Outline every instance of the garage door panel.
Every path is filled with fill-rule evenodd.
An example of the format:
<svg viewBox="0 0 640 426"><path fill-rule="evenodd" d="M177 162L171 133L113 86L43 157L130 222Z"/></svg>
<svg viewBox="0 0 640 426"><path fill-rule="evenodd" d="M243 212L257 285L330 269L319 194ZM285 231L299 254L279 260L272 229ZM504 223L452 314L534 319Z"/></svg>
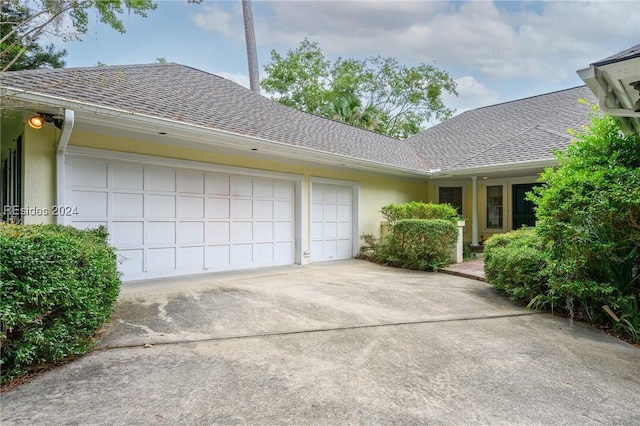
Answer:
<svg viewBox="0 0 640 426"><path fill-rule="evenodd" d="M182 196L178 198L178 217L193 218L204 218L204 211L205 199L202 197L196 197Z"/></svg>
<svg viewBox="0 0 640 426"><path fill-rule="evenodd" d="M104 218L108 216L108 192L81 191L72 191L73 203L77 208L78 216L86 218L94 217L97 218Z"/></svg>
<svg viewBox="0 0 640 426"><path fill-rule="evenodd" d="M337 220L338 216L337 210L338 211L337 205L333 204L325 204L323 210L323 220L328 221L332 221Z"/></svg>
<svg viewBox="0 0 640 426"><path fill-rule="evenodd" d="M176 222L148 222L148 231L145 243L148 245L158 246L159 245L176 244Z"/></svg>
<svg viewBox="0 0 640 426"><path fill-rule="evenodd" d="M203 194L205 185L204 178L204 173L200 172L192 171L178 171L177 176L177 191L183 193L188 193Z"/></svg>
<svg viewBox="0 0 640 426"><path fill-rule="evenodd" d="M267 264L271 263L274 259L274 243L259 243L254 245L254 262L260 264Z"/></svg>
<svg viewBox="0 0 640 426"><path fill-rule="evenodd" d="M117 247L121 247L125 248L132 247L142 247L144 244L144 222L140 221L134 222L113 222L112 227L110 231L112 244Z"/></svg>
<svg viewBox="0 0 640 426"><path fill-rule="evenodd" d="M231 218L238 219L251 219L253 211L253 201L248 199L232 199L230 212Z"/></svg>
<svg viewBox="0 0 640 426"><path fill-rule="evenodd" d="M274 260L281 264L286 264L291 263L293 257L294 249L294 245L293 240L289 242L276 242L274 245Z"/></svg>
<svg viewBox="0 0 640 426"><path fill-rule="evenodd" d="M280 181L274 181L274 198L281 199L288 199L293 200L294 196L294 186L292 182Z"/></svg>
<svg viewBox="0 0 640 426"><path fill-rule="evenodd" d="M253 240L253 222L231 222L231 242L245 242Z"/></svg>
<svg viewBox="0 0 640 426"><path fill-rule="evenodd" d="M208 232L207 236L209 242L230 242L230 222L208 222Z"/></svg>
<svg viewBox="0 0 640 426"><path fill-rule="evenodd" d="M148 217L153 218L176 218L176 197L171 195L148 195Z"/></svg>
<svg viewBox="0 0 640 426"><path fill-rule="evenodd" d="M108 167L106 162L75 159L71 159L70 161L67 161L67 180L70 180L80 187L101 188L107 188L108 184Z"/></svg>
<svg viewBox="0 0 640 426"><path fill-rule="evenodd" d="M144 216L144 198L143 194L127 193L113 193L113 217L120 218L138 218Z"/></svg>
<svg viewBox="0 0 640 426"><path fill-rule="evenodd" d="M112 167L112 180L114 189L139 190L144 190L144 167L126 164L114 164Z"/></svg>
<svg viewBox="0 0 640 426"><path fill-rule="evenodd" d="M254 225L253 235L253 239L257 242L270 242L274 241L274 226L273 222L255 222Z"/></svg>
<svg viewBox="0 0 640 426"><path fill-rule="evenodd" d="M207 198L207 218L214 219L230 219L230 199L211 198Z"/></svg>
<svg viewBox="0 0 640 426"><path fill-rule="evenodd" d="M230 259L231 259L231 245L223 245L221 246L209 246L207 249L208 253L208 262L213 270L220 269L227 269L231 263Z"/></svg>
<svg viewBox="0 0 640 426"><path fill-rule="evenodd" d="M180 222L178 229L178 242L182 244L187 243L205 243L205 229L204 222Z"/></svg>
<svg viewBox="0 0 640 426"><path fill-rule="evenodd" d="M273 198L274 194L274 187L273 180L267 179L254 178L253 183L253 196L256 197L269 198Z"/></svg>
<svg viewBox="0 0 640 426"><path fill-rule="evenodd" d="M188 273L191 272L191 273L199 271L204 268L204 247L181 247L179 250L179 258L180 260L179 269Z"/></svg>
<svg viewBox="0 0 640 426"><path fill-rule="evenodd" d="M289 220L293 219L293 203L290 201L276 201L274 204L274 219L283 220Z"/></svg>
<svg viewBox="0 0 640 426"><path fill-rule="evenodd" d="M171 247L169 248L152 248L148 250L149 266L148 264L147 272L170 272L176 269L176 247Z"/></svg>
<svg viewBox="0 0 640 426"><path fill-rule="evenodd" d="M253 254L253 244L235 244L231 246L231 265L238 266L245 265L249 265L254 263Z"/></svg>
<svg viewBox="0 0 640 426"><path fill-rule="evenodd" d="M344 223L339 223L338 225L337 238L344 239L350 239L351 237L351 226L350 222L346 222Z"/></svg>
<svg viewBox="0 0 640 426"><path fill-rule="evenodd" d="M273 215L274 203L272 200L253 200L253 219L273 219L274 213Z"/></svg>
<svg viewBox="0 0 640 426"><path fill-rule="evenodd" d="M172 169L164 168L146 167L147 177L145 181L146 185L146 190L155 191L172 192L176 192L176 171Z"/></svg>
<svg viewBox="0 0 640 426"><path fill-rule="evenodd" d="M207 174L205 177L205 183L206 193L212 195L221 195L226 196L230 195L230 177L225 175Z"/></svg>
<svg viewBox="0 0 640 426"><path fill-rule="evenodd" d="M290 222L275 222L274 229L274 237L276 241L289 241L293 240L293 224Z"/></svg>
<svg viewBox="0 0 640 426"><path fill-rule="evenodd" d="M341 221L350 221L351 219L351 206L347 204L348 205L339 205L337 208L337 219Z"/></svg>
<svg viewBox="0 0 640 426"><path fill-rule="evenodd" d="M144 249L136 249L134 250L117 250L117 254L119 262L119 270L126 276L138 276L144 273Z"/></svg>
<svg viewBox="0 0 640 426"><path fill-rule="evenodd" d="M253 178L244 176L231 176L230 183L230 191L232 196L242 196L249 197L253 196Z"/></svg>

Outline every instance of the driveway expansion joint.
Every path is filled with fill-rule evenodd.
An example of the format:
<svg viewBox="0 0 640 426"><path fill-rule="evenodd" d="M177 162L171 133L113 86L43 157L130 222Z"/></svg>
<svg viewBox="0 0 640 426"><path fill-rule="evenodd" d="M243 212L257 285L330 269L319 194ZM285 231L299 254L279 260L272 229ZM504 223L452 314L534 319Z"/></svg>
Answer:
<svg viewBox="0 0 640 426"><path fill-rule="evenodd" d="M417 325L435 323L441 323L482 320L498 319L527 316L546 313L539 311L532 311L519 313L495 315L427 320L397 322L389 323L323 328L299 330L231 336L211 337L196 339L187 339L171 341L157 342L144 341L146 342L120 345L109 345L102 347L98 347L93 351L100 351L141 347L142 348L147 348L151 346L187 344L194 343L222 341L229 341L247 339L268 337L289 336L293 335L342 331L391 327Z"/></svg>

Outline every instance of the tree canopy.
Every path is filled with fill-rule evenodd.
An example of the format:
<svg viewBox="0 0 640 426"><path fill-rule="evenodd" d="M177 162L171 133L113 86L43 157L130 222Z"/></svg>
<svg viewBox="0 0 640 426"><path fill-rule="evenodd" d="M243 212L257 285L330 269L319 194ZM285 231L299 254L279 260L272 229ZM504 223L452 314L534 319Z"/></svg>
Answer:
<svg viewBox="0 0 640 426"><path fill-rule="evenodd" d="M298 48L290 50L284 56L273 49L270 61L264 68L268 76L261 81L262 87L275 101L308 112L395 137L405 138L421 131L426 121L448 119L454 111L446 107L441 99L444 92L457 95L455 82L451 75L433 65L421 64L411 67L400 64L396 59L377 56L363 60L339 58L332 63L326 57L317 43L304 39Z"/></svg>
<svg viewBox="0 0 640 426"><path fill-rule="evenodd" d="M122 33L126 32L120 16L126 10L145 17L147 11L155 9L157 4L150 0L2 0L2 9L0 25L2 32L0 36L0 57L1 71L27 66L33 67L62 65L61 60L64 51L55 52L53 45L42 48L37 44L38 38L44 34L56 36L65 39L74 39L87 32L90 12L94 12L101 22ZM67 18L70 26L62 26L62 18Z"/></svg>
<svg viewBox="0 0 640 426"><path fill-rule="evenodd" d="M62 68L65 64L63 57L67 54L66 50L56 50L53 44L42 46L38 43L37 37L34 38L31 43L24 45L20 38L19 32L12 32L15 23L23 22L27 21L31 18L29 10L20 6L13 2L6 2L0 11L0 37L2 37L0 60L0 69L13 71L18 70L33 69L49 67L50 68Z"/></svg>

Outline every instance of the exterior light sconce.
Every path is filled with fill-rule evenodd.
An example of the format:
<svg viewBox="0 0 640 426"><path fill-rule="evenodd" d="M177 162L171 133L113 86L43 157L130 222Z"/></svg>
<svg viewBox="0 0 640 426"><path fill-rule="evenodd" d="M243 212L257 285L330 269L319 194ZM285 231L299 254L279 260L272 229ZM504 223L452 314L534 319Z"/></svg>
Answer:
<svg viewBox="0 0 640 426"><path fill-rule="evenodd" d="M630 83L631 84L629 85L633 87L633 89L638 91L640 96L640 80ZM635 103L634 108L634 112L640 112L640 97Z"/></svg>
<svg viewBox="0 0 640 426"><path fill-rule="evenodd" d="M38 112L27 120L29 126L37 130L42 128L46 122L50 122L54 124L56 128L61 129L63 124L64 120L57 118L52 114Z"/></svg>

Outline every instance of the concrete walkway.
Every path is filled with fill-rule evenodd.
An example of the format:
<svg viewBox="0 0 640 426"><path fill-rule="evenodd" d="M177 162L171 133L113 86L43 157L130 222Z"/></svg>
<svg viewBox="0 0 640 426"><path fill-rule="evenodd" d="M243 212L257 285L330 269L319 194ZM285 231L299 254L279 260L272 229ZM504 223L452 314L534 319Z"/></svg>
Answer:
<svg viewBox="0 0 640 426"><path fill-rule="evenodd" d="M346 261L241 273L210 275L178 280L157 280L124 287L116 313L94 353L44 374L1 396L0 425L190 425L235 424L275 425L392 424L640 424L640 350L579 322L571 328L565 319L527 312L495 293L488 284L451 275L399 270L361 261Z"/></svg>

